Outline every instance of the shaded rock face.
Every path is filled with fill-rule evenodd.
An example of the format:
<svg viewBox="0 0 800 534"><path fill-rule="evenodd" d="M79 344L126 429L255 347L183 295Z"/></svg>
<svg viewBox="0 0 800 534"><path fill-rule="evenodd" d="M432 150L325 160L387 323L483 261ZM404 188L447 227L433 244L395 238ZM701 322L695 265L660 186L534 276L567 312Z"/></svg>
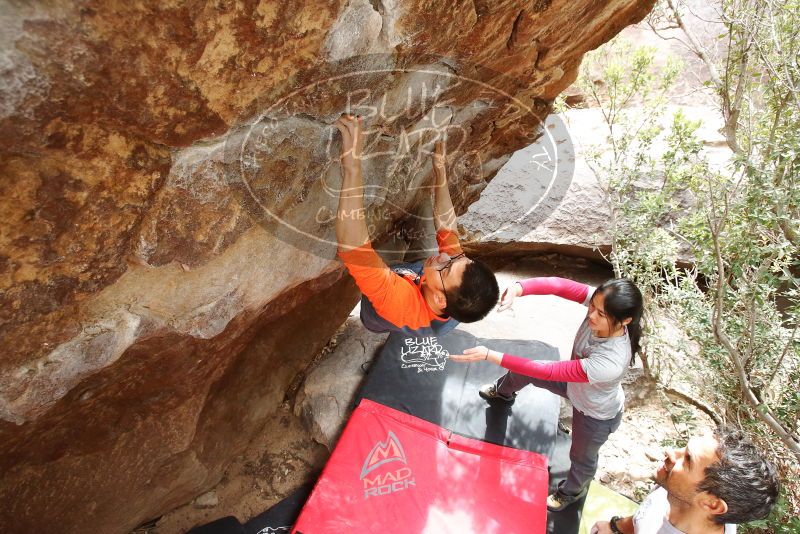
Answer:
<svg viewBox="0 0 800 534"><path fill-rule="evenodd" d="M310 433L310 437L332 451L354 406L353 401L363 378L369 367L382 348L386 339L385 335L373 333L365 329L356 312L348 318L343 327L334 339L336 343L328 357L324 359L308 373L295 399L295 415L302 417Z"/></svg>
<svg viewBox="0 0 800 534"><path fill-rule="evenodd" d="M3 480L0 497L3 503L2 520L7 532L41 532L46 527L66 532L125 532L143 520L182 504L219 480L227 462L247 445L251 435L278 406L295 375L305 367L310 356L319 351L354 304L355 286L349 278L334 272L287 292L269 304L274 309L288 312L278 316L265 310L239 316L211 341L174 333L151 337L130 347L119 361L83 381L32 424L25 424L6 434L2 458ZM309 327L309 315L315 318L313 327Z"/></svg>
<svg viewBox="0 0 800 534"><path fill-rule="evenodd" d="M574 80L581 55L647 14L652 1L443 2L399 1L125 3L121 2L20 3L0 0L0 210L0 336L4 350L0 364L0 527L7 532L122 532L203 492L218 480L224 467L282 399L286 387L345 318L358 293L334 257L332 218L338 181L337 142L329 125L343 110L365 110L374 140L365 166L370 222L376 242L386 239L427 200L428 159L407 157L446 129L451 156L451 192L462 213L511 154L534 139L553 98Z"/></svg>

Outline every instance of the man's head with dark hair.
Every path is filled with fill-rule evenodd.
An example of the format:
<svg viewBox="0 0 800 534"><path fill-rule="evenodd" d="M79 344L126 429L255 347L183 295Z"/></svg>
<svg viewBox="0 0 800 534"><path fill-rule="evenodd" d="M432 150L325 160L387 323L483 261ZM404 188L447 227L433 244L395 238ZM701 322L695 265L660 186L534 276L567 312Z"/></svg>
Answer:
<svg viewBox="0 0 800 534"><path fill-rule="evenodd" d="M778 476L774 467L741 431L722 426L712 434L691 438L684 449L667 451L664 463L658 470L655 477L656 481L667 490L671 505L695 508L703 512L708 521L718 524L738 524L766 517L778 498L779 488Z"/></svg>
<svg viewBox="0 0 800 534"><path fill-rule="evenodd" d="M446 314L460 322L465 323L475 322L486 316L497 303L499 296L499 287L493 272L483 263L473 259L464 269L460 286L447 294L447 304L444 310Z"/></svg>
<svg viewBox="0 0 800 534"><path fill-rule="evenodd" d="M499 296L499 286L493 273L485 264L477 260L472 260L461 254L452 257L444 253L427 258L423 270L422 293L432 310L443 315L447 315L462 323L476 322L486 316L497 303Z"/></svg>
<svg viewBox="0 0 800 534"><path fill-rule="evenodd" d="M717 451L718 461L705 468L705 478L697 487L698 491L706 492L723 500L727 505L727 512L715 517L715 521L720 524L728 523L739 524L766 517L777 500L779 491L779 480L774 466L763 457L763 453L739 430L729 427L723 427L714 432L718 443Z"/></svg>

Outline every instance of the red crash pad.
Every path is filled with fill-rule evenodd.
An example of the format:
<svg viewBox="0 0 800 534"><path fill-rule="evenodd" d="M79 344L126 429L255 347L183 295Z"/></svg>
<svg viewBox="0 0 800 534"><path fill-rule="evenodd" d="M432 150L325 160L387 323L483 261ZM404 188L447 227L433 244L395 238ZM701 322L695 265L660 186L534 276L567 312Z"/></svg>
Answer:
<svg viewBox="0 0 800 534"><path fill-rule="evenodd" d="M535 453L508 448L456 435L436 425L363 398L352 415L333 453L292 531L301 534L337 533L467 534L518 533L533 534L545 532L548 477L546 457Z"/></svg>

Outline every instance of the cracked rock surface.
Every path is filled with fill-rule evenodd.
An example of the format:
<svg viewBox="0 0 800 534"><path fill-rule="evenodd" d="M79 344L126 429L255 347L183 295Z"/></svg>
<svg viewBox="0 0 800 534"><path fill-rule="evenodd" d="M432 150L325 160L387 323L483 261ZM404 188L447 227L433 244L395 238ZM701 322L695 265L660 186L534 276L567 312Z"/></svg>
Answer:
<svg viewBox="0 0 800 534"><path fill-rule="evenodd" d="M438 131L447 129L452 197L462 214L512 153L534 140L554 98L574 80L582 55L646 15L653 1L482 1L362 0L142 3L85 0L29 3L0 0L0 209L0 341L0 531L124 532L206 492L280 404L288 387L346 318L358 295L334 255L332 218L339 179L338 144L329 125L348 107L369 116L372 157L365 162L368 214L375 242L389 242L426 202L430 167L422 149Z"/></svg>

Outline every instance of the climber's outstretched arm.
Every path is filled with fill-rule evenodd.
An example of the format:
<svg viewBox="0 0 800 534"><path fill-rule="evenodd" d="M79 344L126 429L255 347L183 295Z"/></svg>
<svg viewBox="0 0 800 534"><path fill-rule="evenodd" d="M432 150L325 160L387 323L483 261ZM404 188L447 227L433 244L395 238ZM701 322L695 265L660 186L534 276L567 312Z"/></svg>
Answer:
<svg viewBox="0 0 800 534"><path fill-rule="evenodd" d="M443 141L436 141L433 155L434 183L434 202L433 209L436 231L447 230L457 234L457 223L456 216L448 187L445 166L445 146Z"/></svg>
<svg viewBox="0 0 800 534"><path fill-rule="evenodd" d="M350 250L361 246L369 241L369 237L363 200L363 179L361 167L361 152L363 147L362 126L363 119L350 115L343 115L335 122L335 126L342 134L342 152L341 156L342 170L342 183L336 220L336 235L340 250Z"/></svg>

